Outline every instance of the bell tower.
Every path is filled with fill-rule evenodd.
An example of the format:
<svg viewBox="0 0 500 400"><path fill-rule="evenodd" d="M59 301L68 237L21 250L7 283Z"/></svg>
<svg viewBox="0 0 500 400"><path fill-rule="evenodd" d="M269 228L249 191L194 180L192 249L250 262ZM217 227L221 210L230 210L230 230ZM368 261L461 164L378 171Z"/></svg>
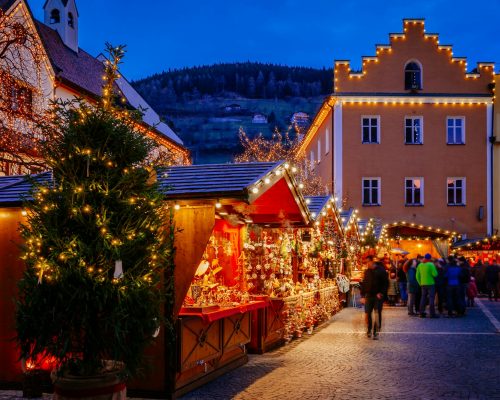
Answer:
<svg viewBox="0 0 500 400"><path fill-rule="evenodd" d="M44 23L58 32L65 45L74 51L78 53L78 12L76 6L75 0L46 0L44 7Z"/></svg>

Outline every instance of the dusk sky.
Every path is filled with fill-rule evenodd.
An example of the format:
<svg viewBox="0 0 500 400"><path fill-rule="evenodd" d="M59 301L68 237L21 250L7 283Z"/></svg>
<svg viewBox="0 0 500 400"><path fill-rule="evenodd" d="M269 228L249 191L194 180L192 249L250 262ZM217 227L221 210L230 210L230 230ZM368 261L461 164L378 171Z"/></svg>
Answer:
<svg viewBox="0 0 500 400"><path fill-rule="evenodd" d="M350 59L354 68L359 67L362 55L375 55L375 44L389 43L389 32L402 32L402 18L426 18L426 33L440 33L440 44L454 45L454 55L467 57L469 68L474 68L478 60L500 62L500 25L496 22L500 12L500 0L492 0L478 3L467 0L343 0L318 0L312 1L290 0L146 0L141 2L128 0L77 0L80 17L80 46L94 56L103 50L106 41L116 44L126 44L128 50L122 72L130 79L138 79L164 70L222 62L253 61L312 67L332 67L334 59ZM42 6L45 0L28 0L36 18L43 20Z"/></svg>

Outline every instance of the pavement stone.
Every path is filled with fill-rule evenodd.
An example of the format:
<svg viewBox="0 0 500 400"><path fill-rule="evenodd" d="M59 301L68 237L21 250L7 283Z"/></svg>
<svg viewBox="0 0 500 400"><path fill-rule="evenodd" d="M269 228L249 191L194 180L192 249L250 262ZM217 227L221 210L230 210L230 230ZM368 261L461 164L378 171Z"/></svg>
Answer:
<svg viewBox="0 0 500 400"><path fill-rule="evenodd" d="M183 400L220 400L227 399L250 400L307 400L311 399L364 400L500 400L500 334L478 306L468 309L465 318L422 319L408 316L405 307L384 308L382 332L378 341L368 339L365 334L362 308L346 308L310 336L306 335L275 351L261 355L251 355L247 364L184 396ZM495 317L500 318L500 303L490 302L486 299L479 299ZM0 399L21 399L21 392L0 392ZM50 399L50 395L46 395L43 400Z"/></svg>

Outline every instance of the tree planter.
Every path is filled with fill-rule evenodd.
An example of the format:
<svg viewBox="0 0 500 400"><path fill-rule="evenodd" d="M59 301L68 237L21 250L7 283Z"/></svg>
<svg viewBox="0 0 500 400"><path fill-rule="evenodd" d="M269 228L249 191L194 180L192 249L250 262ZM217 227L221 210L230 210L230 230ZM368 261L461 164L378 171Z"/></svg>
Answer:
<svg viewBox="0 0 500 400"><path fill-rule="evenodd" d="M69 400L76 399L83 400L87 399L98 400L126 400L126 386L124 380L119 374L121 370L117 369L105 372L99 375L89 376L75 376L67 374L63 374L63 376L58 376L57 371L51 372L51 377L54 384L54 400Z"/></svg>

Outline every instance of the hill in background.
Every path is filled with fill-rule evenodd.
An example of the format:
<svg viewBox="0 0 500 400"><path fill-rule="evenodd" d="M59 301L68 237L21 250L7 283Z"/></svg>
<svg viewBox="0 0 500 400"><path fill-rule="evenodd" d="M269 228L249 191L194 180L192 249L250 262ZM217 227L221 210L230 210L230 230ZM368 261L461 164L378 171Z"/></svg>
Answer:
<svg viewBox="0 0 500 400"><path fill-rule="evenodd" d="M260 133L267 137L271 136L276 127L283 132L292 127L291 119L294 113L303 112L309 115L310 119L299 119L297 126L302 131L306 128L325 96L331 93L332 83L332 70L246 62L187 68L160 73L131 83L145 99L179 135L192 153L195 164L232 161L233 156L241 151L238 136L239 129L243 128L250 137Z"/></svg>

